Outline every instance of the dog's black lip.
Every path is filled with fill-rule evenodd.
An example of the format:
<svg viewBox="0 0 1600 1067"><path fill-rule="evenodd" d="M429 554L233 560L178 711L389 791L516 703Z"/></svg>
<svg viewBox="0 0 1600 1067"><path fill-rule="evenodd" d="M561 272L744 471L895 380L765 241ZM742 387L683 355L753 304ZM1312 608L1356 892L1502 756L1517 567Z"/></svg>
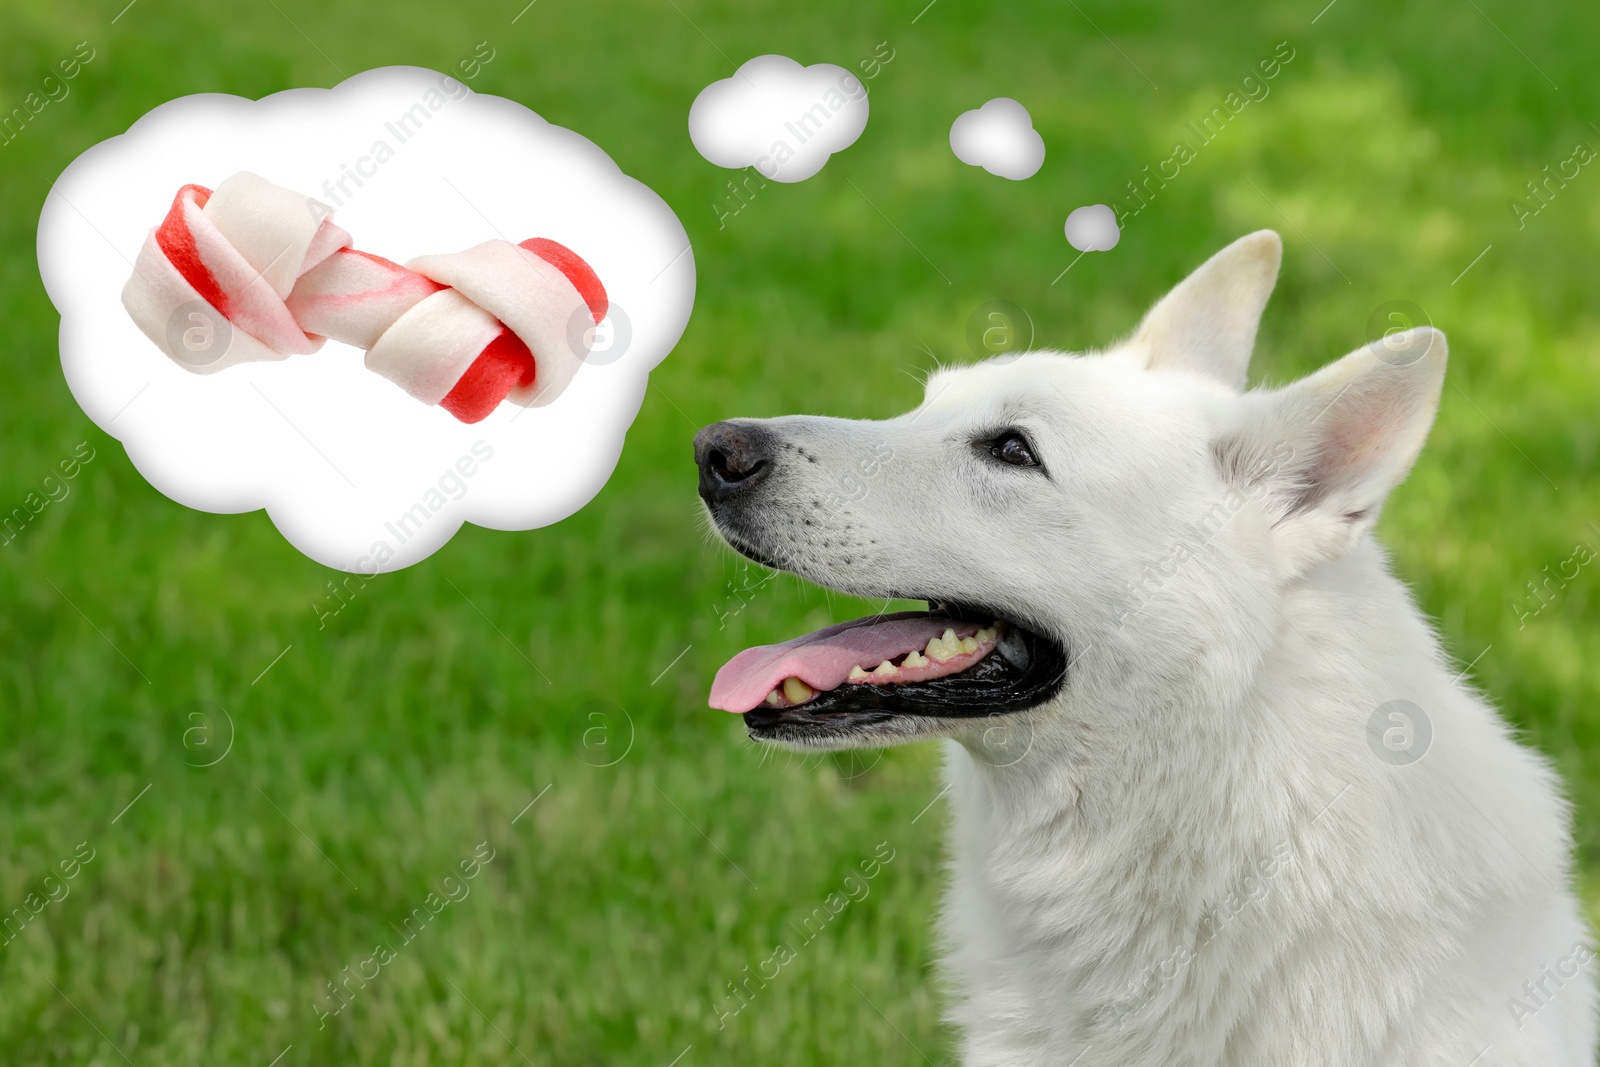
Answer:
<svg viewBox="0 0 1600 1067"><path fill-rule="evenodd" d="M985 624L999 620L1014 630L1029 652L1029 666L1018 669L996 651L960 673L922 682L888 685L846 685L819 693L806 703L781 709L762 705L743 714L748 733L756 740L812 740L833 735L850 736L865 728L898 718L955 719L983 718L1029 710L1053 699L1065 683L1069 660L1064 645L1035 628L1013 620L1005 613L936 598L908 597L899 599L927 599L929 613Z"/></svg>
<svg viewBox="0 0 1600 1067"><path fill-rule="evenodd" d="M726 543L737 552L760 565L779 571L789 569L775 559L746 544L736 530L730 530L729 526L713 506L710 511L719 534Z"/></svg>

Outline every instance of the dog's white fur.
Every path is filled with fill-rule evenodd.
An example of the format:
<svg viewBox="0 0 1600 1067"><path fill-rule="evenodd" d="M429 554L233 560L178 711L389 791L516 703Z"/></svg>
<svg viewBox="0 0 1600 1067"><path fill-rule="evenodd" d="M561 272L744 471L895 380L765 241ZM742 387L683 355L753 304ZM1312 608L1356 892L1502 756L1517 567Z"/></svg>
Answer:
<svg viewBox="0 0 1600 1067"><path fill-rule="evenodd" d="M1551 770L1463 680L1370 533L1383 500L1415 461L1437 407L1445 365L1444 336L1426 328L1359 350L1286 389L1242 391L1259 318L1276 278L1282 242L1265 230L1226 247L1162 300L1127 342L1097 355L1037 353L936 373L918 410L881 423L793 417L764 421L786 448L760 503L759 526L730 534L817 582L866 596L919 595L990 606L1060 639L1072 658L1063 692L1045 707L981 722L905 718L855 738L861 745L946 735L953 831L952 883L943 913L946 964L966 1065L1149 1065L1579 1066L1594 1063L1596 993L1590 935L1570 886L1568 813ZM972 440L1013 427L1027 434L1043 468L1006 467ZM1404 765L1368 734L1409 727L1422 758ZM818 498L844 487L843 507L817 509Z"/></svg>

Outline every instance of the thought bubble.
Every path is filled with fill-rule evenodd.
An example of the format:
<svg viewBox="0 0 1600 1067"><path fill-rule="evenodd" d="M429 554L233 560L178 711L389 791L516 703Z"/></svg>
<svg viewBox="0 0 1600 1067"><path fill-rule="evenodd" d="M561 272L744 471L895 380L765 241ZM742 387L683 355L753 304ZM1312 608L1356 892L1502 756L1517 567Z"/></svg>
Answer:
<svg viewBox="0 0 1600 1067"><path fill-rule="evenodd" d="M460 80L421 68L393 67L364 72L331 89L293 89L257 101L217 94L185 97L157 107L122 134L84 151L57 180L41 214L38 247L41 275L61 318L62 367L73 395L93 422L122 442L136 468L161 492L186 506L219 514L264 509L294 547L328 566L371 573L407 566L438 550L464 522L501 530L528 530L559 520L589 502L610 475L646 387L648 374L675 346L692 308L695 268L685 231L671 209L647 187L622 173L601 148L510 100L474 93ZM334 342L278 361L208 367L241 338L202 304L174 312L165 337L172 359L137 328L119 299L141 246L185 183L209 186L247 170L327 204L359 249L403 263L419 255L456 252L486 241L546 237L575 251L592 266L610 296L610 312L601 324L556 324L553 332L594 330L595 347L556 402L535 409L506 403L472 426L420 401L364 366L362 350Z"/></svg>
<svg viewBox="0 0 1600 1067"><path fill-rule="evenodd" d="M1066 219L1064 230L1069 243L1080 252L1107 251L1115 247L1121 238L1114 211L1109 206L1096 204L1077 208Z"/></svg>
<svg viewBox="0 0 1600 1067"><path fill-rule="evenodd" d="M959 160L973 166L979 166L992 174L1014 180L1023 180L1037 173L1045 159L1045 146L1042 138L1033 127L1030 115L1023 105L1010 98L995 98L977 109L964 112L953 123L950 132L950 146Z"/></svg>
<svg viewBox="0 0 1600 1067"><path fill-rule="evenodd" d="M865 84L850 71L829 63L804 67L782 55L762 55L745 62L732 77L712 83L699 93L690 110L689 123L692 144L711 164L732 169L753 167L765 178L786 183L799 182L815 175L833 154L855 143L865 127L869 111Z"/></svg>

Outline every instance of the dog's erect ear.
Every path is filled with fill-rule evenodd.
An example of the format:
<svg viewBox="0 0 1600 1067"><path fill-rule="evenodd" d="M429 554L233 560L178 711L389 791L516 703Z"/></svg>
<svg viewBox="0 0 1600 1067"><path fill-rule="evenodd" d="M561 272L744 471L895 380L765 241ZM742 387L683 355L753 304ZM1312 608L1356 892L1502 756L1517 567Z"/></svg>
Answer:
<svg viewBox="0 0 1600 1067"><path fill-rule="evenodd" d="M1374 524L1386 495L1405 477L1419 454L1438 407L1447 358L1445 336L1429 326L1396 333L1356 351L1300 381L1278 391L1254 391L1239 399L1238 421L1214 446L1225 477L1244 497L1258 501L1273 523L1271 537L1278 548L1280 577L1296 577L1318 563L1344 556Z"/></svg>
<svg viewBox="0 0 1600 1067"><path fill-rule="evenodd" d="M1209 376L1238 391L1243 389L1261 314L1275 284L1282 256L1282 241L1277 233L1264 229L1241 238L1214 255L1165 296L1147 314L1133 337L1132 346L1144 352L1148 369L1176 369Z"/></svg>

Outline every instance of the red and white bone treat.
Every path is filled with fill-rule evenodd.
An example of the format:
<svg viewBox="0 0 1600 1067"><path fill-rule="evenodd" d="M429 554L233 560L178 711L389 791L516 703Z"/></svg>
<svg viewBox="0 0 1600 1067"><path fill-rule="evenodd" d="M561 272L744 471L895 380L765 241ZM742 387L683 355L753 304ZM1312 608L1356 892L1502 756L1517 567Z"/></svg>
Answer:
<svg viewBox="0 0 1600 1067"><path fill-rule="evenodd" d="M351 236L332 222L328 206L243 171L223 181L214 192L196 184L180 189L164 222L149 234L121 297L140 329L183 368L208 374L242 362L276 360L316 351L327 337L367 350L365 364L425 403L442 407L464 423L478 422L504 401L536 407L555 401L580 368L609 305L602 283L582 257L554 241L535 237L517 244L495 239L458 253L418 257L404 266L350 247ZM226 344L197 354L178 342L173 317L186 307L204 308L231 326Z"/></svg>

